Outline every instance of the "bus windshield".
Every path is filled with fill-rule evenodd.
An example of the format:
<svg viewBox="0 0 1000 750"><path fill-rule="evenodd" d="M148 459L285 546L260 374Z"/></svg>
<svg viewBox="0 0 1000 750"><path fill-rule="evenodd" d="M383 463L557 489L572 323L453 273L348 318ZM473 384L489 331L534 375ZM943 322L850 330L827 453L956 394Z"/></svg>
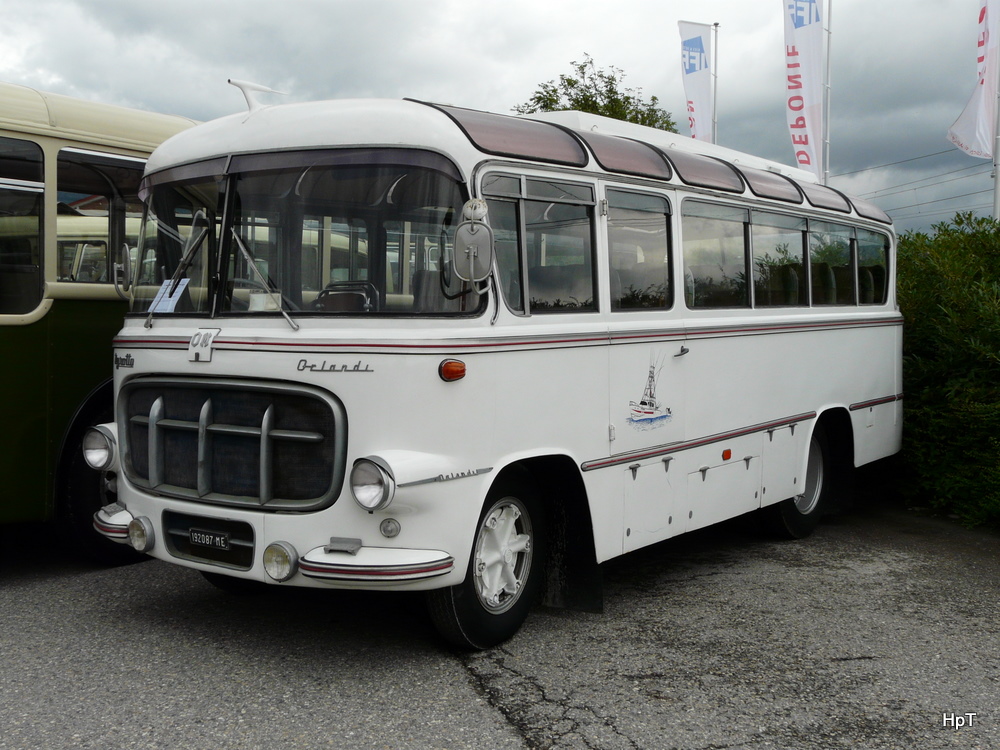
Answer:
<svg viewBox="0 0 1000 750"><path fill-rule="evenodd" d="M147 209L131 312L150 314L244 315L249 314L332 315L415 314L444 315L477 313L482 300L449 271L452 242L465 198L457 169L433 153L386 150L277 153L233 157L224 175L221 160L148 177L143 191Z"/></svg>

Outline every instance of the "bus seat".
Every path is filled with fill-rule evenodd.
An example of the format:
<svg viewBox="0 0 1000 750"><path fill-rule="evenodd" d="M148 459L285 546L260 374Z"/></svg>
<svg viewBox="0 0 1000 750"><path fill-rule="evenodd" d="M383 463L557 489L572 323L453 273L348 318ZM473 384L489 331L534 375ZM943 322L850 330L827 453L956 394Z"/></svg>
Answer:
<svg viewBox="0 0 1000 750"><path fill-rule="evenodd" d="M795 267L789 264L769 267L767 271L766 288L766 301L761 303L772 306L782 306L797 305L799 301L799 278Z"/></svg>
<svg viewBox="0 0 1000 750"><path fill-rule="evenodd" d="M854 304L855 276L853 270L850 266L834 266L833 270L836 286L837 295L835 300L837 304Z"/></svg>
<svg viewBox="0 0 1000 750"><path fill-rule="evenodd" d="M859 302L862 304L872 304L874 301L874 282L872 274L868 267L858 267Z"/></svg>
<svg viewBox="0 0 1000 750"><path fill-rule="evenodd" d="M817 305L836 304L836 283L833 271L828 263L813 263L811 267L812 304Z"/></svg>
<svg viewBox="0 0 1000 750"><path fill-rule="evenodd" d="M869 266L868 268L872 276L873 284L873 303L878 304L884 303L887 299L887 272L885 266Z"/></svg>

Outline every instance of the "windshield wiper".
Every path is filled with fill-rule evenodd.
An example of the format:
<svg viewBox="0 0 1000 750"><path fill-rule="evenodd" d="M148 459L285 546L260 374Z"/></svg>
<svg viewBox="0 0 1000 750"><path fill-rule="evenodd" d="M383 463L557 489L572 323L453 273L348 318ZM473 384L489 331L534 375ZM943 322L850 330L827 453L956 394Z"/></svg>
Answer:
<svg viewBox="0 0 1000 750"><path fill-rule="evenodd" d="M200 233L195 236L192 232L187 241L187 246L182 257L169 281L170 287L167 297L172 298L181 282L181 277L193 263L196 255L209 231L209 224L207 216L202 208L193 217L191 225L193 231L201 222ZM152 328L152 316L156 309L155 305L151 305L144 327ZM178 233L177 238L181 238Z"/></svg>
<svg viewBox="0 0 1000 750"><path fill-rule="evenodd" d="M284 309L282 295L261 273L253 259L252 255L244 244L235 227L231 227L231 231L239 249L247 264L257 278L258 281L268 294L276 294L278 297L278 310L286 320L292 329L297 331L300 327Z"/></svg>

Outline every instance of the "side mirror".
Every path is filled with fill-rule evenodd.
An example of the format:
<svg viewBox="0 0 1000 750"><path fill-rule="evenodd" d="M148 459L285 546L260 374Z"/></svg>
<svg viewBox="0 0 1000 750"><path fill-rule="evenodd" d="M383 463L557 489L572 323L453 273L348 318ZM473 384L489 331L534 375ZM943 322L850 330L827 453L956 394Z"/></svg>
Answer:
<svg viewBox="0 0 1000 750"><path fill-rule="evenodd" d="M125 300L129 299L126 293L130 290L132 281L130 248L125 242L120 251L120 257L113 260L112 267L112 279L118 296Z"/></svg>
<svg viewBox="0 0 1000 750"><path fill-rule="evenodd" d="M470 199L463 207L463 220L456 229L452 265L455 275L464 281L476 283L486 280L491 274L494 257L494 235L487 221L487 203L481 199Z"/></svg>

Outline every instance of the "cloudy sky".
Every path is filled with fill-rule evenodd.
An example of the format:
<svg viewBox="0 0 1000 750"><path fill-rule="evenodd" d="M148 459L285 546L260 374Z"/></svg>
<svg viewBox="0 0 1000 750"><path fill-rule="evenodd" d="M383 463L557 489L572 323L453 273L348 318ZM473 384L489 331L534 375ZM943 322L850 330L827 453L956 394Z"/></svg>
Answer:
<svg viewBox="0 0 1000 750"><path fill-rule="evenodd" d="M718 143L790 164L794 160L784 116L783 0L450 0L0 0L0 80L98 101L206 119L242 110L243 96L225 82L229 78L250 80L286 92L286 101L351 97L409 97L505 113L529 99L539 84L570 72L570 63L590 54L599 68L617 67L625 71L625 85L657 98L686 134L678 20L719 24ZM831 185L873 200L895 217L898 230L923 230L963 209L989 215L994 197L990 162L965 155L946 140L946 131L964 107L975 85L978 0L832 0Z"/></svg>

